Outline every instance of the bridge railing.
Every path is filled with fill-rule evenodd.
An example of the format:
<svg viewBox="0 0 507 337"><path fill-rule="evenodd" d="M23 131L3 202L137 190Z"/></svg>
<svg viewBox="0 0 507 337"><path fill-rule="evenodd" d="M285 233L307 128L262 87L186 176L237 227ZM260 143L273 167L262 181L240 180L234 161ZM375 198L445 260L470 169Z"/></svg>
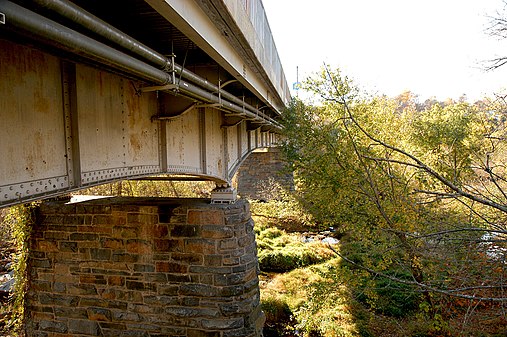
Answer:
<svg viewBox="0 0 507 337"><path fill-rule="evenodd" d="M260 41L270 62L272 74L274 77L273 82L280 87L281 91L280 94L283 101L287 103L290 98L290 93L282 65L271 30L262 1L263 0L240 0L242 5L245 10Z"/></svg>

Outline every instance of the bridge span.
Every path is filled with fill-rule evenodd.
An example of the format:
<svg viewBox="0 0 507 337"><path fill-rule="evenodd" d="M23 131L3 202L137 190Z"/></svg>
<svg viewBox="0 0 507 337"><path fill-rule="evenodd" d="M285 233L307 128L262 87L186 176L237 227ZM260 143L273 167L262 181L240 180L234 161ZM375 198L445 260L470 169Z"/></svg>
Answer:
<svg viewBox="0 0 507 337"><path fill-rule="evenodd" d="M61 194L112 181L162 175L170 179L182 175L214 180L219 188L215 196L217 202L232 200L235 194L227 189L234 174L244 159L256 148L271 146L277 142L280 125L277 119L290 98L289 92L261 0L72 0L0 0L0 207Z"/></svg>

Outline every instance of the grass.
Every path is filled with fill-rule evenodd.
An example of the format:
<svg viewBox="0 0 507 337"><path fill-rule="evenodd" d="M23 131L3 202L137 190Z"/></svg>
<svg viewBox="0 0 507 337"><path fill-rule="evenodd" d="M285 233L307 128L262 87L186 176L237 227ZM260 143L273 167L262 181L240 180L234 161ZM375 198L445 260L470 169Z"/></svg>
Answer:
<svg viewBox="0 0 507 337"><path fill-rule="evenodd" d="M310 217L304 216L294 203L281 200L267 203L252 203L261 272L260 278L261 304L267 318L264 337L278 336L367 337L445 337L456 336L479 337L506 337L507 322L499 318L498 311L504 309L485 303L477 308L467 305L462 311L453 303L448 304L454 311L439 306L437 314L430 314L424 307L425 302L411 289L354 269L333 254L327 246L317 243L302 243L300 231L316 231L316 226L312 226ZM345 250L349 256L360 249L357 245L357 241L346 236L333 248ZM435 303L446 304L435 296ZM395 275L401 278L406 277L395 270Z"/></svg>
<svg viewBox="0 0 507 337"><path fill-rule="evenodd" d="M289 234L275 227L270 227L256 226L256 236L258 248L258 256L260 269L264 271L286 272L295 269L311 265L325 261L334 256L333 252L324 244L319 242L305 243L299 234Z"/></svg>
<svg viewBox="0 0 507 337"><path fill-rule="evenodd" d="M281 274L261 274L261 299L263 310L268 312L267 319L280 320L291 316L294 321L286 320L285 323L292 323L292 328L307 336L318 335L333 337L338 336L359 336L354 316L353 308L349 306L350 298L350 293L344 284L337 283L332 271L341 263L339 258L334 258L325 262L312 266L296 269L290 272Z"/></svg>

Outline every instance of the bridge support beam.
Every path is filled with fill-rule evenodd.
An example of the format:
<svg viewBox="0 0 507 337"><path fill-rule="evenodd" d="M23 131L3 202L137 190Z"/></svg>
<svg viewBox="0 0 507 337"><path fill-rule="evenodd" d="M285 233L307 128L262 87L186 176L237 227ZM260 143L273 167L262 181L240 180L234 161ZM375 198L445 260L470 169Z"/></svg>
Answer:
<svg viewBox="0 0 507 337"><path fill-rule="evenodd" d="M209 204L209 200L194 200L150 198L109 198L67 205L64 201L44 202L40 208L40 216L33 231L29 261L28 336L56 335L109 336L260 336L264 319L259 303L258 266L253 226L247 201L240 200L233 204Z"/></svg>

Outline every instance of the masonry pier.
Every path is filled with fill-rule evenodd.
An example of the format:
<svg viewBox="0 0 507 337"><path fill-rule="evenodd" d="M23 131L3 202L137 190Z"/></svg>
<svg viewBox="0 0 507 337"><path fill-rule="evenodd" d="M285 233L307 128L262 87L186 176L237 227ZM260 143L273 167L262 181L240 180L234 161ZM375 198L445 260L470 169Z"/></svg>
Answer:
<svg viewBox="0 0 507 337"><path fill-rule="evenodd" d="M260 336L264 319L260 306L255 238L248 202L239 199L235 204L210 204L207 199L134 198L107 198L69 205L63 201L44 202L40 207L37 224L33 228L29 261L29 290L27 302L27 336L214 336L218 337L247 336Z"/></svg>
<svg viewBox="0 0 507 337"><path fill-rule="evenodd" d="M289 191L294 191L294 181L292 171L288 169L288 165L281 152L280 148L276 147L270 147L255 150L248 156L240 167L235 177L235 184L239 193L242 197L266 201L277 197L276 192L275 184Z"/></svg>

